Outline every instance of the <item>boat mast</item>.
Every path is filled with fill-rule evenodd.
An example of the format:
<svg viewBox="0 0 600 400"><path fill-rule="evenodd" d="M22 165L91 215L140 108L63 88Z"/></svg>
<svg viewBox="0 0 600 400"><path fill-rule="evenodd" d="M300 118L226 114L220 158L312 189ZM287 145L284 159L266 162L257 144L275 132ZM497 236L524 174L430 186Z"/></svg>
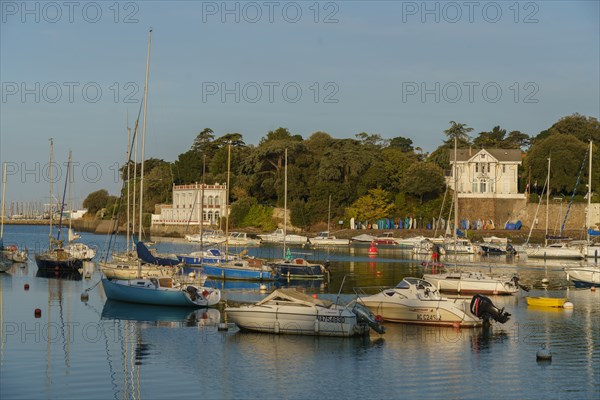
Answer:
<svg viewBox="0 0 600 400"><path fill-rule="evenodd" d="M457 162L457 136L454 139L454 172L453 170L454 176L454 227L453 236L455 244L455 251L456 253L458 222L458 181L457 177L458 173Z"/></svg>
<svg viewBox="0 0 600 400"><path fill-rule="evenodd" d="M330 236L330 224L331 208L331 204L332 196L330 193L329 197L328 208L328 225L327 223L328 236Z"/></svg>
<svg viewBox="0 0 600 400"><path fill-rule="evenodd" d="M53 150L53 138L50 138L50 156L49 171L50 191L50 195L49 212L50 216L49 227L50 227L49 232L49 251L52 251L52 233L53 211L53 176L52 172Z"/></svg>
<svg viewBox="0 0 600 400"><path fill-rule="evenodd" d="M228 149L227 170L227 181L226 185L225 206L226 219L225 236L225 255L227 261L228 253L228 247L229 243L228 236L228 225L229 218L228 201L230 181L230 170L231 148L231 141L228 145Z"/></svg>
<svg viewBox="0 0 600 400"><path fill-rule="evenodd" d="M138 240L142 242L142 232L143 200L144 172L144 162L145 142L147 123L146 125L147 115L147 108L148 86L149 67L150 59L151 40L152 28L148 32L148 41L147 58L145 79L144 98L143 126L142 131L141 156L140 188L139 211L139 228Z"/></svg>
<svg viewBox="0 0 600 400"><path fill-rule="evenodd" d="M69 174L70 170L71 156L71 151L69 151L69 155L67 169L65 184L63 191L63 196L62 198L60 212L58 229L57 236L57 241L61 239L60 238L62 228L62 224L63 216L65 205L65 200L68 183L70 178Z"/></svg>
<svg viewBox="0 0 600 400"><path fill-rule="evenodd" d="M203 154L203 161L202 178L201 189L200 198L201 196L200 203L199 229L200 239L200 249L204 248L203 247L203 232L204 210L204 198L205 176L205 170L206 156L207 155Z"/></svg>
<svg viewBox="0 0 600 400"><path fill-rule="evenodd" d="M548 164L547 179L548 184L546 194L546 200L547 204L546 211L545 235L545 246L547 246L548 240L547 235L548 237L548 228L549 208L549 204L550 184L550 173L551 159L549 156L548 160Z"/></svg>
<svg viewBox="0 0 600 400"><path fill-rule="evenodd" d="M2 179L3 185L2 193L1 208L1 216L0 235L0 239L4 238L3 237L4 224L5 208L5 200L6 182L7 178L6 177L6 162L4 162L3 165L3 175Z"/></svg>
<svg viewBox="0 0 600 400"><path fill-rule="evenodd" d="M70 150L69 154L68 167L68 202L70 211L69 214L69 228L67 239L68 243L70 243L72 235L72 221L73 211L72 192L72 188L71 183L73 178L72 175L72 154Z"/></svg>
<svg viewBox="0 0 600 400"><path fill-rule="evenodd" d="M134 128L133 142L134 152L133 180L132 207L132 217L131 238L133 238L135 234L136 228L136 196L137 188L136 190L137 182L137 165L138 147L139 119L139 115ZM133 243L130 241L131 248L126 249L128 252L133 250Z"/></svg>
<svg viewBox="0 0 600 400"><path fill-rule="evenodd" d="M127 195L126 210L127 208L126 215L127 222L126 233L126 252L128 252L130 247L130 162L131 150L130 146L131 138L131 129L128 125L127 130L127 150L126 154L127 164Z"/></svg>
<svg viewBox="0 0 600 400"><path fill-rule="evenodd" d="M586 223L586 238L589 245L590 239L590 234L589 232L591 224L591 200L592 192L591 188L592 180L591 182L592 172L592 141L590 138L589 149L589 155L588 178L588 191Z"/></svg>
<svg viewBox="0 0 600 400"><path fill-rule="evenodd" d="M286 247L287 225L287 148L285 148L284 157L284 224L283 231L284 235L283 240L283 258L286 259Z"/></svg>

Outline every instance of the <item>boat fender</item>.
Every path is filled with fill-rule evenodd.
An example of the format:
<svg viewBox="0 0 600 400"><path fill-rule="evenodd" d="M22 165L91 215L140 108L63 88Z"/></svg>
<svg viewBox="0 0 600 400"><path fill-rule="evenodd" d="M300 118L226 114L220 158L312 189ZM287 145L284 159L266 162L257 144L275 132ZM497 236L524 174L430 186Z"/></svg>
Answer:
<svg viewBox="0 0 600 400"><path fill-rule="evenodd" d="M206 290L205 289L202 293L202 296L205 298L207 298L210 293Z"/></svg>

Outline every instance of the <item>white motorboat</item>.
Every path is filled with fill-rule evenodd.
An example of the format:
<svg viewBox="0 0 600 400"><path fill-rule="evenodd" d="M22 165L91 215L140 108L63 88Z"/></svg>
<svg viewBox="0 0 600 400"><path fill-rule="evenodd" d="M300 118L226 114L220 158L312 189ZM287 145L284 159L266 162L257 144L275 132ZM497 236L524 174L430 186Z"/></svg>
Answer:
<svg viewBox="0 0 600 400"><path fill-rule="evenodd" d="M375 236L367 234L362 234L354 237L352 237L352 241L356 242L365 243L372 243L376 238Z"/></svg>
<svg viewBox="0 0 600 400"><path fill-rule="evenodd" d="M443 244L444 254L477 254L477 246L473 244L470 240L466 239L456 238L458 239L450 239L446 240Z"/></svg>
<svg viewBox="0 0 600 400"><path fill-rule="evenodd" d="M487 315L474 313L472 305L475 300L455 299L450 299L442 297L437 289L429 282L422 279L409 277L403 279L396 287L385 289L376 294L368 296L361 296L356 300L367 307L375 314L382 317L384 321L418 324L449 326L472 327L480 326L487 317L502 323L506 322L510 314L506 313L502 310L491 312ZM481 296L482 301L487 301L495 308L489 299ZM355 288L362 293L368 288ZM479 312L484 310L480 307Z"/></svg>
<svg viewBox="0 0 600 400"><path fill-rule="evenodd" d="M83 243L77 243L70 243L64 247L65 252L72 257L78 259L85 261L91 261L96 255L96 249L89 246Z"/></svg>
<svg viewBox="0 0 600 400"><path fill-rule="evenodd" d="M229 245L234 246L256 246L260 245L261 240L249 237L246 232L230 232L227 241Z"/></svg>
<svg viewBox="0 0 600 400"><path fill-rule="evenodd" d="M334 236L332 236L326 231L318 233L315 237L309 239L310 244L317 246L346 246L350 244L350 240L346 239L337 238Z"/></svg>
<svg viewBox="0 0 600 400"><path fill-rule="evenodd" d="M222 230L206 230L201 234L184 235L187 241L201 243L204 245L213 245L223 243L225 242L227 238Z"/></svg>
<svg viewBox="0 0 600 400"><path fill-rule="evenodd" d="M413 249L414 247L419 245L422 241L427 239L426 237L422 236L414 236L416 237L404 238L396 238L395 240L396 244L400 246L402 248L409 249Z"/></svg>
<svg viewBox="0 0 600 400"><path fill-rule="evenodd" d="M528 258L562 259L584 259L584 254L579 247L569 247L566 242L559 242L544 246L539 246L533 247L529 246L525 248L525 252Z"/></svg>
<svg viewBox="0 0 600 400"><path fill-rule="evenodd" d="M576 287L600 287L600 267L596 266L583 266L579 267L575 267L563 268L567 275L567 279L573 282Z"/></svg>
<svg viewBox="0 0 600 400"><path fill-rule="evenodd" d="M454 271L438 274L424 274L423 279L427 280L440 291L461 293L474 293L508 295L516 293L519 290L518 277L514 276L509 278L505 277L495 277L479 272L472 272Z"/></svg>
<svg viewBox="0 0 600 400"><path fill-rule="evenodd" d="M225 311L229 320L233 321L241 329L268 333L350 337L368 334L371 328L380 333L384 333L384 329L369 310L360 304L344 305L339 305L327 300L312 297L293 289L280 289L274 291L264 299L256 304L237 307L227 307Z"/></svg>
<svg viewBox="0 0 600 400"><path fill-rule="evenodd" d="M262 242L271 243L282 243L285 241L286 244L306 244L308 241L308 237L294 234L288 234L284 233L284 230L280 228L269 234L258 235Z"/></svg>

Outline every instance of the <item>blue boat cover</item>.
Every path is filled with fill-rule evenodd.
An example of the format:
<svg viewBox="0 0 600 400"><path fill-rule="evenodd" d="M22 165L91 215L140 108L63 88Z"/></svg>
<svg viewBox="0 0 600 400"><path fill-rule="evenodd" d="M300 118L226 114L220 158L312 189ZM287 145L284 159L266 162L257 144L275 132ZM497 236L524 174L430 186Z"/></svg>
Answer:
<svg viewBox="0 0 600 400"><path fill-rule="evenodd" d="M179 264L179 260L169 258L157 257L151 254L151 253L144 243L139 240L136 244L136 251L139 258L143 261L147 263L163 266L174 266Z"/></svg>
<svg viewBox="0 0 600 400"><path fill-rule="evenodd" d="M588 234L591 236L600 236L600 231L595 230L591 229L588 229ZM1 246L1 238L0 240L0 248Z"/></svg>

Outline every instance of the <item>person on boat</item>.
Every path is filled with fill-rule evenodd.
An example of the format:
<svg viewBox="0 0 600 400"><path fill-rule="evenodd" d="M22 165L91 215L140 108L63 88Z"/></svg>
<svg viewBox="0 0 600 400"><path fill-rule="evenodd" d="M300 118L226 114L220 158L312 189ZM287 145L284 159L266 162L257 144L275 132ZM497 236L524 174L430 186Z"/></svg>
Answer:
<svg viewBox="0 0 600 400"><path fill-rule="evenodd" d="M439 258L439 249L438 245L434 243L433 245L432 256L432 261L434 264L438 262Z"/></svg>

